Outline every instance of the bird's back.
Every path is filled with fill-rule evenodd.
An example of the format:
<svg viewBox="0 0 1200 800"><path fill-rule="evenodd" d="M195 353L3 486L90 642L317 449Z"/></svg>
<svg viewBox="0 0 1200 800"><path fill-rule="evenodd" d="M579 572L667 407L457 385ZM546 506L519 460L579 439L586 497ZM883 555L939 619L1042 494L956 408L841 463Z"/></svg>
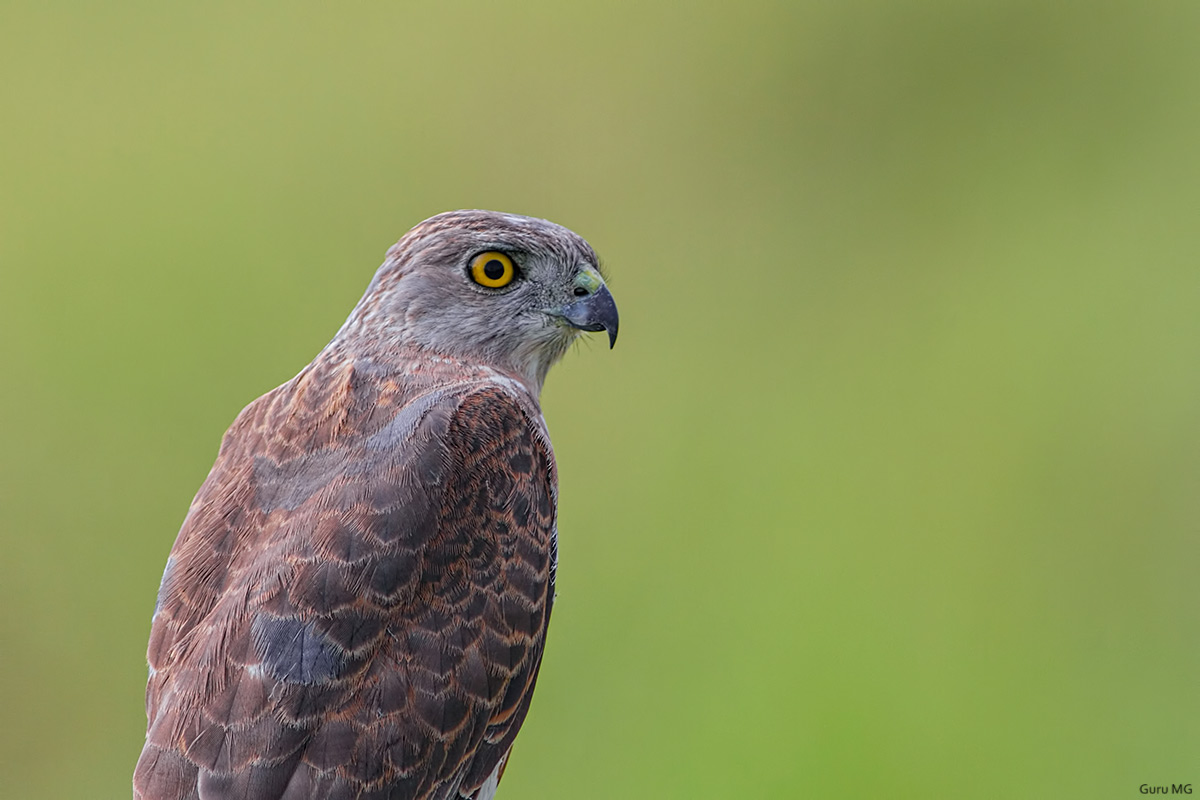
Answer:
<svg viewBox="0 0 1200 800"><path fill-rule="evenodd" d="M433 360L398 368L328 351L293 380L247 407L227 432L216 463L192 504L165 570L150 635L147 740L135 774L135 797L144 800L318 798L485 798L490 796L526 710L539 666L552 602L555 555L555 476L553 458L537 404L519 385L489 370Z"/></svg>

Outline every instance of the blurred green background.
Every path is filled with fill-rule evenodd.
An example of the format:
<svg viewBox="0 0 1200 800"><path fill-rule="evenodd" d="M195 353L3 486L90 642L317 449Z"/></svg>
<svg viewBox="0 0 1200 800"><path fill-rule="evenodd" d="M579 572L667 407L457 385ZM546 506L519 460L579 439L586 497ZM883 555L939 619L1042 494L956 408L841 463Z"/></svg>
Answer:
<svg viewBox="0 0 1200 800"><path fill-rule="evenodd" d="M499 795L503 798L959 797L1136 797L1139 785L1200 781L1200 3L895 2L319 4L5 3L0 8L0 535L0 797L125 798L143 734L144 649L155 592L170 544L226 428L243 404L295 374L339 327L391 243L419 220L448 208L485 207L548 217L586 235L605 260L624 323L617 349L589 341L551 375L543 400L562 470L560 595L537 697Z"/></svg>

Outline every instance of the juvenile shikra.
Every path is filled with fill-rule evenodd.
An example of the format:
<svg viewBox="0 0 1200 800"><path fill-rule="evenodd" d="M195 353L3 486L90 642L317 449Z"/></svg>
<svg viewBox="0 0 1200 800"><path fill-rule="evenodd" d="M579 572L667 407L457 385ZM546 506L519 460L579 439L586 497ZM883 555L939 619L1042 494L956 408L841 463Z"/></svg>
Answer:
<svg viewBox="0 0 1200 800"><path fill-rule="evenodd" d="M134 797L143 800L451 800L492 798L533 693L554 598L557 472L538 397L547 372L582 331L606 331L612 345L619 329L617 310L590 246L577 234L544 220L484 211L439 214L414 228L392 247L364 295L335 337L296 377L248 405L228 429L210 473L194 499L168 559L155 606L148 651L147 736L134 776Z"/></svg>

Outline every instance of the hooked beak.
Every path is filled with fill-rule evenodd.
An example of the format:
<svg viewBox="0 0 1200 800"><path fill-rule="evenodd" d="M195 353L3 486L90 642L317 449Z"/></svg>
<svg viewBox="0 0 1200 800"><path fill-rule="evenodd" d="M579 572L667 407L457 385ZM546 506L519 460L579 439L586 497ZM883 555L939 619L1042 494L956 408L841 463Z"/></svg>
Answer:
<svg viewBox="0 0 1200 800"><path fill-rule="evenodd" d="M616 304L607 287L601 284L594 292L562 308L561 315L571 326L584 331L594 332L604 330L608 332L611 349L615 344L617 336L619 319Z"/></svg>

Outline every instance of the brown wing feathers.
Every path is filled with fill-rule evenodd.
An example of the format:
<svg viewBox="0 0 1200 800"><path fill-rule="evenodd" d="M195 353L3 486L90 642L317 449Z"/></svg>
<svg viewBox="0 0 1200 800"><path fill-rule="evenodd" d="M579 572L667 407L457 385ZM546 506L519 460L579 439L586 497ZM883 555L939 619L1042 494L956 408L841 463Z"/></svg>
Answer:
<svg viewBox="0 0 1200 800"><path fill-rule="evenodd" d="M358 374L351 363L318 365L247 409L228 433L217 463L193 504L164 576L150 643L149 733L135 777L135 796L155 800L191 798L435 798L473 795L503 760L524 717L540 661L552 598L554 506L551 456L519 402L499 387L407 397L395 384Z"/></svg>

